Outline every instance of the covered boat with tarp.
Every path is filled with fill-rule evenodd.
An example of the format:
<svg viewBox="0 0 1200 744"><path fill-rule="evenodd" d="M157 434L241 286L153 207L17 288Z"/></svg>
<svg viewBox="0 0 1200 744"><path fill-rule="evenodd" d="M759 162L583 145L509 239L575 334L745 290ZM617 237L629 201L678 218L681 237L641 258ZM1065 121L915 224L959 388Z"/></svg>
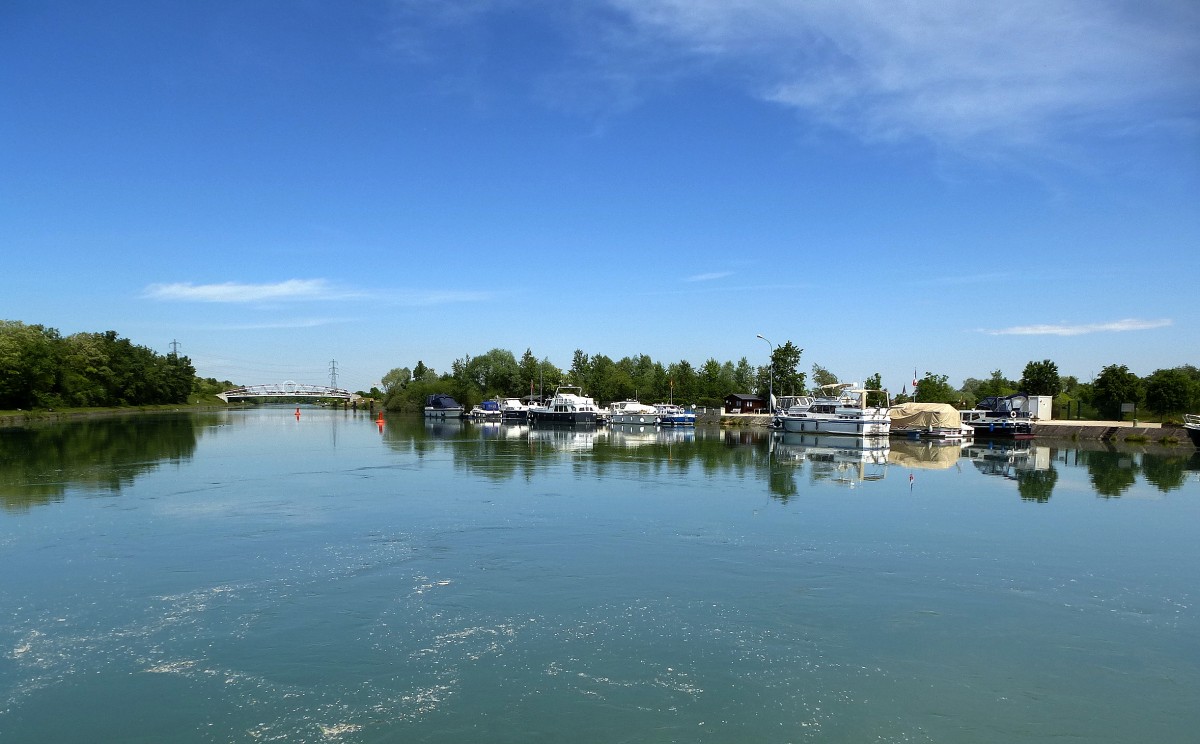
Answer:
<svg viewBox="0 0 1200 744"><path fill-rule="evenodd" d="M464 407L448 394L435 394L427 396L424 408L424 416L431 418L461 418L464 414Z"/></svg>
<svg viewBox="0 0 1200 744"><path fill-rule="evenodd" d="M964 425L959 411L949 404L911 402L892 406L888 410L891 426L890 435L914 439L956 439L971 435L972 429Z"/></svg>

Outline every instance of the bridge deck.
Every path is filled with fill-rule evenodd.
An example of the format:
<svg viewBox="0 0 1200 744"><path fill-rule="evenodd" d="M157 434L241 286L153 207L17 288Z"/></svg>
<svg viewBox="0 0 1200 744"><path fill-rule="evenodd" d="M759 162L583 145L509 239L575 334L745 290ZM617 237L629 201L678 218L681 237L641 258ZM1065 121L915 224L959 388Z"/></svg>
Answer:
<svg viewBox="0 0 1200 744"><path fill-rule="evenodd" d="M342 389L324 386L303 384L289 381L283 383L245 386L222 392L216 396L227 403L232 399L259 398L336 398L354 401L362 398L358 394Z"/></svg>

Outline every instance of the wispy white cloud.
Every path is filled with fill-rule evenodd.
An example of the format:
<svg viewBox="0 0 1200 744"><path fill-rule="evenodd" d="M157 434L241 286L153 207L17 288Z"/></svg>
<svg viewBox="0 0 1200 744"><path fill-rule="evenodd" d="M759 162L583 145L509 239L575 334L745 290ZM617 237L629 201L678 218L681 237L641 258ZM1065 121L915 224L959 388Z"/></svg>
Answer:
<svg viewBox="0 0 1200 744"><path fill-rule="evenodd" d="M156 300L239 304L285 302L345 300L361 300L408 306L427 306L486 301L494 298L494 292L467 290L412 290L408 289L371 291L333 286L325 279L294 279L274 283L254 284L231 282L212 284L170 283L149 285L143 292L143 297ZM315 321L289 321L301 325L287 325L278 327L299 327L342 321L319 320ZM256 324L256 328L269 327Z"/></svg>
<svg viewBox="0 0 1200 744"><path fill-rule="evenodd" d="M289 301L338 299L354 296L352 292L334 290L325 279L293 279L275 283L257 284L230 282L214 284L170 283L149 285L142 296L152 299L178 301L222 303L244 303L268 301Z"/></svg>
<svg viewBox="0 0 1200 744"><path fill-rule="evenodd" d="M733 65L758 96L798 110L815 119L875 139L926 138L952 144L990 140L1025 142L1062 135L1084 122L1102 119L1111 123L1195 114L1200 81L1194 72L1200 62L1200 5L1159 0L1134 4L1116 0L1013 0L1003 3L951 0L934 3L881 3L865 0L609 0L635 24L648 43L672 44L680 53Z"/></svg>
<svg viewBox="0 0 1200 744"><path fill-rule="evenodd" d="M1072 336L1096 333L1148 330L1170 326L1173 322L1169 319L1146 320L1134 319L1124 319L1106 323L1069 325L1063 324L1040 324L1024 326L1016 326L1003 329L987 330L983 332L993 335L1041 335Z"/></svg>
<svg viewBox="0 0 1200 744"><path fill-rule="evenodd" d="M847 131L869 141L921 140L973 151L1040 145L1073 138L1083 128L1107 133L1183 129L1195 137L1200 80L1200 4L1170 0L1014 0L998 3L961 0L884 4L874 0L585 0L568 4L506 0L392 0L397 48L409 50L436 42L444 65L463 65L462 56L505 54L508 47L479 43L484 25L522 12L563 43L540 57L541 74L523 74L543 101L570 109L621 110L683 79L705 76L742 88L748 95L795 110L806 122ZM493 59L476 59L469 68L477 72L492 67Z"/></svg>
<svg viewBox="0 0 1200 744"><path fill-rule="evenodd" d="M698 274L683 278L685 282L702 282L718 280L732 275L732 272L726 271L722 272L711 272Z"/></svg>

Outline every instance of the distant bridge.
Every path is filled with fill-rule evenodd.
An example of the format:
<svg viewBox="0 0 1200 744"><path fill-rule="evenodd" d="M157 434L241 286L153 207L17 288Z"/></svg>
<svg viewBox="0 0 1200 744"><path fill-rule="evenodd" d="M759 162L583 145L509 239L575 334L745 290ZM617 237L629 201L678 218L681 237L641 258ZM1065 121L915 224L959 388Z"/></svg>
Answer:
<svg viewBox="0 0 1200 744"><path fill-rule="evenodd" d="M227 403L232 399L259 398L336 398L354 401L361 399L359 395L346 390L332 387L305 384L287 381L283 383L246 386L236 388L220 393L216 396Z"/></svg>

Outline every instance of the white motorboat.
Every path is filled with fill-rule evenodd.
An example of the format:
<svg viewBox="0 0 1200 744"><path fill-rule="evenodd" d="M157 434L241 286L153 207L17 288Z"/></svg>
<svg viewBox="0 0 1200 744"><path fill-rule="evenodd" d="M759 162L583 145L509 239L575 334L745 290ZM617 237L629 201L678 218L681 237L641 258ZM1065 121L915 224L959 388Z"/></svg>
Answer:
<svg viewBox="0 0 1200 744"><path fill-rule="evenodd" d="M1184 414L1184 426L1192 442L1195 446L1200 447L1200 415L1196 414Z"/></svg>
<svg viewBox="0 0 1200 744"><path fill-rule="evenodd" d="M524 422L528 420L528 414L530 406L526 405L520 398L502 398L497 400L500 410L502 420L512 422Z"/></svg>
<svg viewBox="0 0 1200 744"><path fill-rule="evenodd" d="M462 418L466 409L448 394L434 394L427 397L424 408L424 416L428 418Z"/></svg>
<svg viewBox="0 0 1200 744"><path fill-rule="evenodd" d="M696 414L692 411L686 410L681 406L671 403L660 403L654 405L657 415L657 421L660 426L695 426L696 418Z"/></svg>
<svg viewBox="0 0 1200 744"><path fill-rule="evenodd" d="M790 407L777 418L779 425L785 432L796 433L829 434L863 437L888 436L890 432L890 418L888 414L887 395L885 391L876 391L858 387L856 383L835 383L821 386L817 395ZM886 401L884 406L868 406L869 393L882 393Z"/></svg>
<svg viewBox="0 0 1200 744"><path fill-rule="evenodd" d="M467 415L474 420L478 420L497 421L502 419L502 413L499 403L495 400L486 400L476 406L475 405Z"/></svg>
<svg viewBox="0 0 1200 744"><path fill-rule="evenodd" d="M602 414L592 398L583 395L580 386L559 386L550 402L541 406L532 407L529 411L530 422L541 423L595 424Z"/></svg>
<svg viewBox="0 0 1200 744"><path fill-rule="evenodd" d="M619 425L652 425L657 423L658 412L655 407L635 400L626 400L609 404L609 419L612 424Z"/></svg>

